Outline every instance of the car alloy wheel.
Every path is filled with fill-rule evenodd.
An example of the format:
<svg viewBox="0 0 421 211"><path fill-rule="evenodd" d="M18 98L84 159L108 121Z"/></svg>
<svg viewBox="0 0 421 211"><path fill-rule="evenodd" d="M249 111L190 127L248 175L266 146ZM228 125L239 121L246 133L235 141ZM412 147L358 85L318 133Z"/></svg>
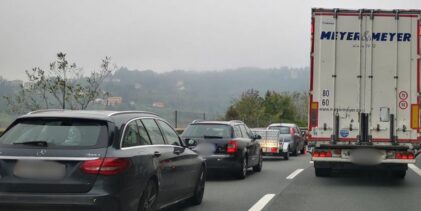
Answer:
<svg viewBox="0 0 421 211"><path fill-rule="evenodd" d="M258 172L260 172L262 169L263 161L263 157L261 152L259 155L259 161L257 165L253 167L253 171Z"/></svg>
<svg viewBox="0 0 421 211"><path fill-rule="evenodd" d="M195 190L194 196L191 199L191 201L193 205L197 205L201 204L203 198L205 186L206 176L206 172L204 168L202 166L201 171L200 176L199 176Z"/></svg>
<svg viewBox="0 0 421 211"><path fill-rule="evenodd" d="M155 203L158 195L156 183L152 181L149 181L144 191L140 200L140 202L139 211L151 211L155 210Z"/></svg>
<svg viewBox="0 0 421 211"><path fill-rule="evenodd" d="M246 158L243 158L242 163L242 165L240 171L238 173L238 178L240 179L244 179L246 177L247 171L247 162Z"/></svg>

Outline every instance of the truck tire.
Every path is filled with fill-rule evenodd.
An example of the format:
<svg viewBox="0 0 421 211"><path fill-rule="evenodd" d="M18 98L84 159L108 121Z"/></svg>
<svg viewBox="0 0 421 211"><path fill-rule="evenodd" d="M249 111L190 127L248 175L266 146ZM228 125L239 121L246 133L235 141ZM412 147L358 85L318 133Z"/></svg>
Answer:
<svg viewBox="0 0 421 211"><path fill-rule="evenodd" d="M331 175L331 171L333 171L329 168L315 168L315 173L316 177L329 177Z"/></svg>
<svg viewBox="0 0 421 211"><path fill-rule="evenodd" d="M398 179L404 179L406 175L406 170L396 170L391 172L391 176Z"/></svg>

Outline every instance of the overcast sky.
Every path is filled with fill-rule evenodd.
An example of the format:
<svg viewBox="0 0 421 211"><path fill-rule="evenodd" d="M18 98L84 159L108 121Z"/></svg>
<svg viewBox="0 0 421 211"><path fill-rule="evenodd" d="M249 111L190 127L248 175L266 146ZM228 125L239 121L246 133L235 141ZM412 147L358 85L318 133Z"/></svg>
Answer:
<svg viewBox="0 0 421 211"><path fill-rule="evenodd" d="M249 66L262 67L273 67L288 66L299 67L308 66L308 60L311 7L344 8L421 9L421 0L326 0L322 1L310 0L129 0L0 0L0 75L8 79L23 79L25 70L37 66L45 68L54 60L56 53L61 51L67 53L69 58L87 71L97 67L104 56L111 56L116 65L140 70L149 69L161 72L177 69L196 70L217 70Z"/></svg>

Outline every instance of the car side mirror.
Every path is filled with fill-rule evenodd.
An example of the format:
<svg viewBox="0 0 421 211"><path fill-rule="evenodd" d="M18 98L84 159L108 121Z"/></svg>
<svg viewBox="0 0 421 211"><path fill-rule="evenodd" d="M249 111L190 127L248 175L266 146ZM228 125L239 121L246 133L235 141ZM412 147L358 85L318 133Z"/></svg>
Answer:
<svg viewBox="0 0 421 211"><path fill-rule="evenodd" d="M253 138L254 140L258 140L263 138L259 135L257 134L255 134Z"/></svg>
<svg viewBox="0 0 421 211"><path fill-rule="evenodd" d="M301 131L301 135L304 136L305 136L306 132L305 131Z"/></svg>
<svg viewBox="0 0 421 211"><path fill-rule="evenodd" d="M186 140L187 143L186 143L188 147L193 146L197 146L197 144L198 144L196 140L190 139Z"/></svg>

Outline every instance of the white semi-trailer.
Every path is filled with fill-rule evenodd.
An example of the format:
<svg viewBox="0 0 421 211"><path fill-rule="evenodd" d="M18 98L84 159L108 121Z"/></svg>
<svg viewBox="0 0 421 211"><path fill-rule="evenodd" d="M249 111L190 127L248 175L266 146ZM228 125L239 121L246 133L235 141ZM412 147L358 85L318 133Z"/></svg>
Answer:
<svg viewBox="0 0 421 211"><path fill-rule="evenodd" d="M332 169L374 166L387 170L391 175L402 178L405 176L408 165L414 163L420 147L420 25L421 12L417 10L372 10L312 9L310 93L309 112L309 144L315 147L312 156L316 176L327 176L331 174Z"/></svg>

